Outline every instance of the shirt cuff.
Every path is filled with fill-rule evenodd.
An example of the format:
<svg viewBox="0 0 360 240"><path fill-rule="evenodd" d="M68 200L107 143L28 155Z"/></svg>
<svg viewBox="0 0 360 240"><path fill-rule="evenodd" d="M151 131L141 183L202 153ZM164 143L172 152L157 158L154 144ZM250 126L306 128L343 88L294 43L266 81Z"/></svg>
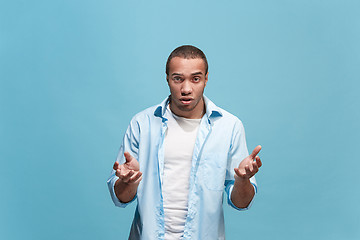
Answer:
<svg viewBox="0 0 360 240"><path fill-rule="evenodd" d="M244 208L240 208L236 207L232 201L231 200L231 195L234 185L234 183L231 184L228 188L228 195L227 193L228 198L227 201L229 205L235 209L240 211L244 211L250 209L250 208L252 205L255 198L255 196L257 193L257 188L256 184L255 184L251 182L252 186L253 185L255 193L254 196L251 201L248 205L248 206Z"/></svg>
<svg viewBox="0 0 360 240"><path fill-rule="evenodd" d="M111 175L107 181L108 187L112 200L116 207L117 206L123 208L124 208L129 204L131 203L136 199L137 195L135 195L133 199L130 202L124 203L120 201L119 200L116 195L115 192L114 187L115 183L119 178L115 175L115 171L113 170Z"/></svg>

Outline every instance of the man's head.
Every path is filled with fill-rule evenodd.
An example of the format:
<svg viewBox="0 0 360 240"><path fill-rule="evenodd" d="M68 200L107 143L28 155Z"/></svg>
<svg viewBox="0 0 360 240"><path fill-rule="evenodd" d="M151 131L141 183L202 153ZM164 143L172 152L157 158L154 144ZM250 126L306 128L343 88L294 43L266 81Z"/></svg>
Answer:
<svg viewBox="0 0 360 240"><path fill-rule="evenodd" d="M206 58L203 52L198 48L191 46L181 46L174 50L169 56L166 67L167 79L171 94L170 108L176 115L187 118L201 118L205 112L205 106L203 96L204 89L208 79L208 67Z"/></svg>
<svg viewBox="0 0 360 240"><path fill-rule="evenodd" d="M172 51L167 60L166 67L166 74L168 77L169 73L169 65L172 58L177 57L183 58L186 59L194 59L199 58L203 60L205 65L205 74L207 74L208 70L208 64L207 59L204 53L198 48L194 46L190 45L185 45L178 47Z"/></svg>

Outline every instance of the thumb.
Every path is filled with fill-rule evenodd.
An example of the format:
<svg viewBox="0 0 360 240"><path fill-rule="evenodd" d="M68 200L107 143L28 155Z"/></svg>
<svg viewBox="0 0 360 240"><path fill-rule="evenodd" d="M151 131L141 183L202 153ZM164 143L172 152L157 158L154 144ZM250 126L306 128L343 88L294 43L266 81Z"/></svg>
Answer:
<svg viewBox="0 0 360 240"><path fill-rule="evenodd" d="M127 163L131 162L133 159L133 158L130 154L129 152L125 152L124 154L126 162Z"/></svg>

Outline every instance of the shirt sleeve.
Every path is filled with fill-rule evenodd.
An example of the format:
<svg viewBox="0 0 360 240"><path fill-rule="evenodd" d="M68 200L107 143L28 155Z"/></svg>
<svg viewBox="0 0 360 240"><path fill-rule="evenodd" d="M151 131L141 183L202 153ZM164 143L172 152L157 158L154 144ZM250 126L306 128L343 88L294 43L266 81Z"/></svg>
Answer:
<svg viewBox="0 0 360 240"><path fill-rule="evenodd" d="M124 208L125 207L136 199L136 195L130 202L125 203L121 202L116 196L114 188L115 183L118 179L118 178L115 174L115 170L112 170L111 174L107 181L107 183L112 200L115 205L116 206Z"/></svg>
<svg viewBox="0 0 360 240"><path fill-rule="evenodd" d="M240 208L236 207L232 201L231 200L231 194L233 189L234 183L234 181L232 181L232 183L227 184L225 190L227 193L227 201L230 206L237 210L242 211L247 210L252 206L254 199L255 195L249 204L246 208ZM257 187L255 177L253 177L249 179L254 188L255 194L257 193Z"/></svg>
<svg viewBox="0 0 360 240"><path fill-rule="evenodd" d="M138 143L139 135L139 130L137 122L133 119L130 123L125 134L116 160L122 165L125 161L124 152L128 152L134 157L138 160L138 151L139 141ZM118 179L118 178L115 174L115 170L112 170L110 175L107 181L107 183L111 197L113 202L116 206L124 208L125 207L136 199L136 194L135 196L131 201L126 203L122 203L117 197L115 193L114 187L115 183Z"/></svg>
<svg viewBox="0 0 360 240"><path fill-rule="evenodd" d="M249 155L247 147L245 135L245 131L243 125L240 120L237 120L234 126L232 136L231 144L228 156L228 161L226 177L225 186L225 190L227 194L227 201L229 205L237 210L246 210L250 208L254 200L254 197L249 205L245 208L239 208L235 206L231 200L231 194L233 189L234 183L234 168L238 167L239 163L246 157ZM257 185L256 180L254 175L250 179L255 191L255 195L257 192Z"/></svg>

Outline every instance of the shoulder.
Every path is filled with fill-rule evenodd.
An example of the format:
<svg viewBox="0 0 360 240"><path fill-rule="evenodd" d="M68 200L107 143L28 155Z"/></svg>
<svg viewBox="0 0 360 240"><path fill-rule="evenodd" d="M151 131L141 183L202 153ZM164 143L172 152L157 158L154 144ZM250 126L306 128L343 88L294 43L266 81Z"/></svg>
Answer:
<svg viewBox="0 0 360 240"><path fill-rule="evenodd" d="M131 123L144 123L158 119L160 119L160 118L156 116L156 112L160 107L161 109L161 104L157 104L147 108L136 114L135 114L131 120Z"/></svg>
<svg viewBox="0 0 360 240"><path fill-rule="evenodd" d="M154 111L156 110L156 106L151 106L153 107L146 108L146 109L139 112L133 116L128 125L128 127L127 132L139 136L145 131L145 132L149 130L154 124L153 124L157 119L158 118L154 116Z"/></svg>
<svg viewBox="0 0 360 240"><path fill-rule="evenodd" d="M234 124L238 124L242 125L242 124L239 118L222 108L216 105L210 99L205 96L204 97L206 106L206 110L209 117L209 118L213 118L216 121L227 124L233 125Z"/></svg>
<svg viewBox="0 0 360 240"><path fill-rule="evenodd" d="M235 127L236 128L243 128L243 124L241 120L238 117L224 109L219 107L217 107L222 116L218 119L221 124L224 124Z"/></svg>
<svg viewBox="0 0 360 240"><path fill-rule="evenodd" d="M221 110L222 115L223 113L223 118L229 121L237 122L241 122L241 121L238 117L224 109L220 108Z"/></svg>

